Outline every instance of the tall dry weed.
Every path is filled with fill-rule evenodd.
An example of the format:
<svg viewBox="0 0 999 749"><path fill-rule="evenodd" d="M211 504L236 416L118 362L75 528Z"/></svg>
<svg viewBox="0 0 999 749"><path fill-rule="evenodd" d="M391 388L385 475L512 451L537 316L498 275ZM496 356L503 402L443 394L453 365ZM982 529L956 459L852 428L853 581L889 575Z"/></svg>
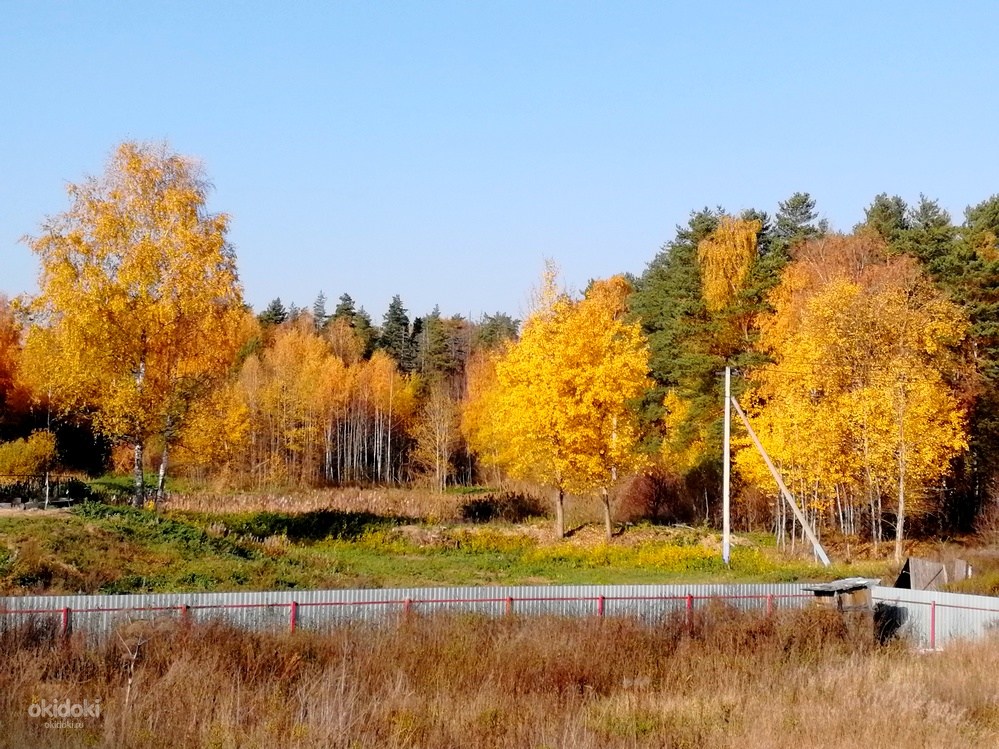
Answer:
<svg viewBox="0 0 999 749"><path fill-rule="evenodd" d="M782 612L771 616L737 613L721 607L651 625L628 619L486 618L471 616L408 617L401 621L339 627L327 633L262 634L221 627L135 624L118 637L90 646L78 636L62 642L55 627L37 622L1 633L0 700L0 745L14 747L527 747L899 747L993 746L999 738L999 696L993 677L999 667L999 641L959 646L940 654L921 655L898 645L883 647L827 611ZM101 700L101 719L82 720L82 728L56 729L27 714L33 699Z"/></svg>

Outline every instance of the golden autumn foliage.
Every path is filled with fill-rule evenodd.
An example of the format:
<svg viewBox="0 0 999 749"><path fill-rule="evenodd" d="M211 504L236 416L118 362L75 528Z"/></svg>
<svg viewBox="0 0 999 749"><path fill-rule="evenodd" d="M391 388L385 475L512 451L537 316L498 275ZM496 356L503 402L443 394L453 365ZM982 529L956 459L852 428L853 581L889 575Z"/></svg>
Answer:
<svg viewBox="0 0 999 749"><path fill-rule="evenodd" d="M547 263L519 341L494 342L517 331L509 317L486 349L473 322L432 313L420 328L403 313L390 338L345 294L337 314L290 312L279 305L263 326L243 304L225 215L207 212L208 185L197 164L164 148L125 142L114 152L104 174L69 187L70 206L27 241L41 263L38 297L9 304L0 296L0 421L5 437L22 436L38 424L42 399L80 424L92 424L115 442L118 456L130 449L141 492L142 449L157 447L192 472L223 487L401 483L429 475L441 490L461 473L451 462L463 439L481 467L553 488L560 534L564 494L601 494L610 531L608 492L620 477L646 468L635 407L644 396L647 421L662 427L661 460L671 472L697 478L708 516L720 451L720 370L728 363L737 369L736 389L765 445L813 520L880 540L885 528L901 542L908 517L936 511L953 460L968 448L968 415L981 391L972 358L981 363L992 332L977 332L968 344L968 320L921 272L903 244L889 248L871 227L849 236L826 234L823 224L790 234L711 210L698 214L665 250L643 303L623 276L594 282L581 298L562 290L555 265ZM50 434L0 445L0 467L34 472L57 454ZM758 455L736 436L738 476L763 494L773 480ZM638 323L629 318L629 299L656 345L656 404L649 395L649 350ZM980 259L994 260L995 231L986 228L964 240ZM987 267L972 318L981 327L993 300Z"/></svg>
<svg viewBox="0 0 999 749"><path fill-rule="evenodd" d="M745 299L752 268L759 258L757 237L762 228L761 222L721 214L713 227L696 245L696 273L692 286L686 292L697 296L697 302L691 305L688 315L674 333L673 346L668 355L676 360L671 366L676 373L665 389L659 421L661 432L660 460L667 470L684 475L688 475L717 461L720 455L721 413L718 407L721 397L707 382L718 381L717 374L724 366L751 349L754 341L757 309ZM684 306L675 299L666 298L660 304Z"/></svg>
<svg viewBox="0 0 999 749"><path fill-rule="evenodd" d="M364 343L355 332L349 320L344 317L331 319L326 329L325 335L330 344L333 353L348 366L354 365L361 361L364 351Z"/></svg>
<svg viewBox="0 0 999 749"><path fill-rule="evenodd" d="M47 431L37 431L25 439L21 439L0 443L0 475L13 476L23 476L40 474L48 468L54 460L56 455L56 446L55 439L52 433Z"/></svg>
<svg viewBox="0 0 999 749"><path fill-rule="evenodd" d="M274 332L271 344L260 356L253 355L244 363L240 381L245 407L255 428L251 438L263 464L260 469L270 478L277 480L313 480L322 474L321 458L326 426L346 399L350 388L349 375L343 362L332 353L328 343L316 335L308 319L291 326L283 326Z"/></svg>
<svg viewBox="0 0 999 749"><path fill-rule="evenodd" d="M894 511L898 543L907 515L934 509L931 487L949 472L950 461L967 447L966 414L960 385L967 376L957 350L968 329L958 309L941 295L908 257L886 257L869 237L819 239L806 246L771 297L775 311L762 325L761 343L774 362L751 375L755 386L749 404L757 433L791 484L815 513L837 513L848 520L859 505L868 509L879 528L883 503ZM744 479L769 488L770 476L752 449L740 451L736 460Z"/></svg>
<svg viewBox="0 0 999 749"><path fill-rule="evenodd" d="M670 389L664 397L662 423L664 435L660 451L662 462L672 470L683 473L694 469L705 453L707 440L703 432L704 428L703 422L690 419L691 403L679 395L675 389Z"/></svg>
<svg viewBox="0 0 999 749"><path fill-rule="evenodd" d="M314 484L326 481L394 481L400 476L402 449L417 408L418 381L400 374L395 360L380 350L367 360L354 357L356 346L345 337L349 330L334 339L318 334L309 320L305 318L273 328L262 350L246 358L224 408L206 416L220 421L216 428L229 430L234 448L224 465L226 473L235 483L272 484Z"/></svg>
<svg viewBox="0 0 999 749"><path fill-rule="evenodd" d="M224 483L230 478L234 460L245 450L251 427L249 410L243 398L238 382L228 382L193 403L178 439L177 446L178 458L188 467L214 474L215 479Z"/></svg>
<svg viewBox="0 0 999 749"><path fill-rule="evenodd" d="M716 229L699 243L697 255L701 273L702 293L708 310L714 312L722 309L728 305L745 285L757 248L757 236L761 228L761 221L739 219L728 216L722 216Z"/></svg>
<svg viewBox="0 0 999 749"><path fill-rule="evenodd" d="M568 391L575 396L571 422L578 459L570 488L581 493L606 488L616 473L631 473L647 465L645 456L635 450L640 437L634 403L651 384L648 375L648 349L638 324L625 322L626 300L631 291L630 284L620 275L607 280L594 282L566 320L562 332L566 365L576 366L575 382Z"/></svg>
<svg viewBox="0 0 999 749"><path fill-rule="evenodd" d="M411 432L415 442L412 457L417 466L433 475L435 488L440 492L446 488L448 477L451 472L451 459L460 438L460 415L459 404L442 382L436 382L431 385L423 400L423 404L413 424Z"/></svg>
<svg viewBox="0 0 999 749"><path fill-rule="evenodd" d="M170 443L181 427L192 402L227 374L239 343L237 333L243 313L234 255L226 240L228 216L206 212L208 186L197 164L162 147L125 143L116 149L103 176L69 186L70 209L44 223L41 235L28 241L41 263L40 294L30 305L34 321L26 344L38 380L65 409L92 408L98 428L112 438L127 440L135 446L137 477L141 475L141 450L145 440L158 435ZM137 501L141 501L141 481L137 481Z"/></svg>
<svg viewBox="0 0 999 749"><path fill-rule="evenodd" d="M549 266L539 293L535 313L526 320L520 340L510 345L496 360L494 374L490 360L483 361L472 382L464 422L466 436L484 463L501 465L510 475L553 487L556 492L557 533L563 533L561 503L564 493L589 493L610 487L617 472L631 472L644 464L635 448L639 437L636 415L630 404L648 388L648 350L638 325L622 320L630 285L621 277L594 283L583 299L575 302L558 290Z"/></svg>
<svg viewBox="0 0 999 749"><path fill-rule="evenodd" d="M22 411L26 408L30 395L30 391L22 376L20 364L21 355L20 346L21 331L11 305L5 297L0 294L0 419L10 413Z"/></svg>

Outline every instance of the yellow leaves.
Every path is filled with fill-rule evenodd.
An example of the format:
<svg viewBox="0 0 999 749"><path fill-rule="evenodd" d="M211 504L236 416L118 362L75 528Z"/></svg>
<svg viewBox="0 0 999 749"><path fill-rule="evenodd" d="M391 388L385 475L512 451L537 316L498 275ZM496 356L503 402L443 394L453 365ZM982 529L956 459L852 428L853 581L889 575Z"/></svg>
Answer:
<svg viewBox="0 0 999 749"><path fill-rule="evenodd" d="M207 397L196 400L187 416L179 439L180 457L190 465L217 470L225 466L245 448L251 427L251 412L236 381L213 390Z"/></svg>
<svg viewBox="0 0 999 749"><path fill-rule="evenodd" d="M349 319L345 316L332 319L327 326L326 335L335 355L347 365L353 365L361 361L364 351L364 342L353 328Z"/></svg>
<svg viewBox="0 0 999 749"><path fill-rule="evenodd" d="M857 495L891 495L902 480L913 501L948 471L950 460L967 446L965 412L955 385L962 367L955 349L965 336L968 325L954 305L942 297L906 258L879 258L869 236L813 243L802 248L802 259L792 264L771 299L775 312L762 326L761 344L774 363L753 373L754 395L750 405L758 435L789 481L809 488L815 505L827 506L838 487ZM769 485L755 457L747 451L736 460L747 479Z"/></svg>
<svg viewBox="0 0 999 749"><path fill-rule="evenodd" d="M316 334L311 320L304 318L299 321L277 326L271 332L268 343L260 354L248 357L238 374L238 394L247 411L249 435L243 460L253 466L259 478L269 481L297 480L317 481L324 471L332 471L341 430L347 430L352 447L368 439L367 429L381 429L377 440L409 424L418 408L419 386L415 379L400 374L394 359L383 351L376 352L370 360L344 361L334 348L335 342Z"/></svg>
<svg viewBox="0 0 999 749"><path fill-rule="evenodd" d="M530 297L530 312L529 319L539 321L548 317L553 313L556 305L567 302L568 298L564 291L559 287L558 280L559 272L557 264L552 259L546 259L540 285L532 290Z"/></svg>
<svg viewBox="0 0 999 749"><path fill-rule="evenodd" d="M0 295L0 413L23 410L27 405L30 395L30 382L26 381L21 362L22 358L20 348L21 329L15 317L15 306L10 304L4 296Z"/></svg>
<svg viewBox="0 0 999 749"><path fill-rule="evenodd" d="M976 253L987 262L996 262L999 258L999 239L993 231L986 229L977 236L974 246Z"/></svg>
<svg viewBox="0 0 999 749"><path fill-rule="evenodd" d="M378 350L372 356L370 360L360 363L355 370L356 383L355 387L358 395L373 408L392 416L404 423L409 421L417 411L419 391L419 384L415 377L406 377L399 372L396 361L385 350Z"/></svg>
<svg viewBox="0 0 999 749"><path fill-rule="evenodd" d="M502 428L499 422L501 405L499 401L500 392L497 381L497 364L502 354L494 350L475 352L466 365L466 395L461 412L460 428L470 450L476 454L484 465L491 467L501 466L500 453L503 442Z"/></svg>
<svg viewBox="0 0 999 749"><path fill-rule="evenodd" d="M694 437L683 433L688 429L698 429L700 425L690 419L691 409L690 403L679 395L675 389L670 389L664 398L662 423L665 437L662 443L661 456L663 462L682 474L694 468L705 452L706 439L699 431Z"/></svg>
<svg viewBox="0 0 999 749"><path fill-rule="evenodd" d="M51 432L41 431L35 431L28 439L18 439L11 442L0 442L0 475L15 476L23 476L36 475L45 470L54 460L56 453L55 437Z"/></svg>
<svg viewBox="0 0 999 749"><path fill-rule="evenodd" d="M525 323L522 336L494 361L483 360L473 374L464 420L465 434L483 459L503 466L512 475L583 494L610 485L614 471L627 472L642 466L643 461L634 450L639 437L637 422L629 403L642 395L648 386L648 350L637 324L623 323L622 315L629 285L622 277L594 283L585 298L574 303L546 276L543 297L547 300Z"/></svg>
<svg viewBox="0 0 999 749"><path fill-rule="evenodd" d="M723 215L716 230L698 244L698 260L701 270L702 292L708 309L714 312L725 308L744 286L757 249L757 236L762 227L758 220L747 221Z"/></svg>
<svg viewBox="0 0 999 749"><path fill-rule="evenodd" d="M627 301L633 290L631 285L624 276L618 275L607 279L594 281L586 292L585 301L597 314L613 320L619 320L627 312Z"/></svg>
<svg viewBox="0 0 999 749"><path fill-rule="evenodd" d="M434 475L435 486L440 492L445 489L450 471L450 461L458 441L460 417L458 403L451 397L443 383L437 382L432 385L424 400L422 409L411 430L412 435L416 442L412 457L416 464Z"/></svg>
<svg viewBox="0 0 999 749"><path fill-rule="evenodd" d="M206 214L207 184L193 161L168 152L166 148L124 143L116 150L103 176L70 187L71 208L45 224L43 234L28 243L41 261L40 294L31 305L39 324L29 333L27 347L49 377L45 385L61 398L65 408L87 406L96 409L98 425L110 436L140 441L153 434L166 434L176 429L191 403L224 378L242 341L239 334L244 318L234 256L226 240L227 216Z"/></svg>

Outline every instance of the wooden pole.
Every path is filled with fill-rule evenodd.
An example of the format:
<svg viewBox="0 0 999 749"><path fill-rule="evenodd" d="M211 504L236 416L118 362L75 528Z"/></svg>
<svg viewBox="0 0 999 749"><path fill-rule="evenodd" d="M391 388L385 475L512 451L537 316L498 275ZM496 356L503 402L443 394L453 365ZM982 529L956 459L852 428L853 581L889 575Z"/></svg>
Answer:
<svg viewBox="0 0 999 749"><path fill-rule="evenodd" d="M805 516L798 507L776 468L769 457L751 426L745 414L735 399L731 398L731 403L747 430L749 435L779 487L781 493L812 544L816 554L825 566L830 566L830 561Z"/></svg>

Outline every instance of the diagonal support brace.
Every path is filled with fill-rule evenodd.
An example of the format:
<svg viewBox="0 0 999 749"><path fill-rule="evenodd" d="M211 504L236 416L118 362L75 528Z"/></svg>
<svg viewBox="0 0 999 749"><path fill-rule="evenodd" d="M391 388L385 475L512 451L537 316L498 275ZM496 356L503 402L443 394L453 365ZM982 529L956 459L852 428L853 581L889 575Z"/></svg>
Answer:
<svg viewBox="0 0 999 749"><path fill-rule="evenodd" d="M783 497L790 507L795 517L802 526L808 539L811 543L816 554L823 564L828 567L831 563L808 521L798 507L782 479L779 472L774 465L751 426L747 417L734 397L730 397L731 402L754 444L761 455L767 467L775 479Z"/></svg>

